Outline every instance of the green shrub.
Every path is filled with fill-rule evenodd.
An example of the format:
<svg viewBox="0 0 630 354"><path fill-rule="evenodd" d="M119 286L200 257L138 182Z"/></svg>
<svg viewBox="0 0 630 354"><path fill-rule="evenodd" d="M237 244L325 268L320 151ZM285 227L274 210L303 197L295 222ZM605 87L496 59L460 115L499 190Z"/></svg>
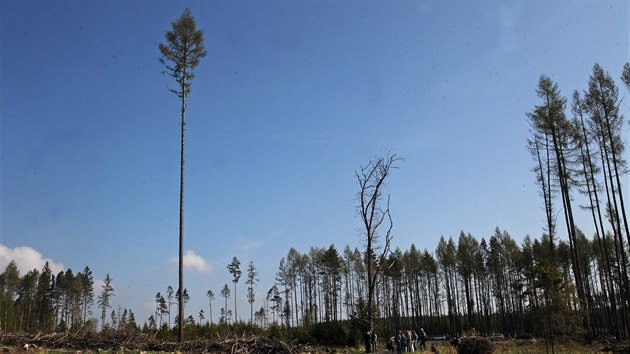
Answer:
<svg viewBox="0 0 630 354"><path fill-rule="evenodd" d="M349 327L339 322L326 322L324 323L319 323L312 326L311 336L316 343L321 345L342 346L352 346L351 340L351 336L349 336Z"/></svg>

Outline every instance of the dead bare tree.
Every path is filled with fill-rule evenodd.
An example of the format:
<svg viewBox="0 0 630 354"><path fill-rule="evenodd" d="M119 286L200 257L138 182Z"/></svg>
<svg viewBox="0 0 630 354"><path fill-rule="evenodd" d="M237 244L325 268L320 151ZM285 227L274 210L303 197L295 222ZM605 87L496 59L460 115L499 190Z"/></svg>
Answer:
<svg viewBox="0 0 630 354"><path fill-rule="evenodd" d="M369 330L372 331L374 327L374 297L378 276L382 271L382 267L390 251L393 224L390 212L390 199L389 194L384 202L383 193L386 186L386 181L392 169L396 168L396 163L401 159L395 154L388 155L371 158L366 166L362 166L355 173L359 187L357 197L359 204L357 208L362 222L361 231L366 240L365 260L367 271L368 293L368 308ZM379 246L379 232L383 228L384 244Z"/></svg>

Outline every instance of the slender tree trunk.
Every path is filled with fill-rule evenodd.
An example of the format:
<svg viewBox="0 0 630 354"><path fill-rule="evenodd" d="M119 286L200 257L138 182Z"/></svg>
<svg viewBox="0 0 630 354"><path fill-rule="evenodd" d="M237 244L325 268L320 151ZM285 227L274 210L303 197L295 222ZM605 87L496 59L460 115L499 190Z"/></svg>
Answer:
<svg viewBox="0 0 630 354"><path fill-rule="evenodd" d="M296 327L299 326L299 313L298 309L297 292L297 277L295 274L293 277L293 285L294 309L293 311L295 319L295 323Z"/></svg>
<svg viewBox="0 0 630 354"><path fill-rule="evenodd" d="M186 100L186 91L183 83L182 85L181 104L181 139L180 162L180 194L179 217L179 290L178 313L178 342L183 342L184 338L183 326L184 322L184 284L183 280L184 242L184 172L185 122Z"/></svg>
<svg viewBox="0 0 630 354"><path fill-rule="evenodd" d="M630 230L626 215L624 203L623 198L623 194L621 188L620 175L618 167L618 160L615 145L615 141L610 122L610 113L607 105L605 104L606 98L604 97L600 97L604 113L604 119L606 131L607 136L610 143L610 148L617 187L617 190L619 197L621 209L621 214L623 218L627 241L630 248ZM604 89L601 85L601 80L599 89L600 88L599 92L603 95ZM614 196L614 187L613 189L613 198ZM617 214L617 218L619 218L619 214ZM610 179L613 177L609 175Z"/></svg>
<svg viewBox="0 0 630 354"><path fill-rule="evenodd" d="M555 132L552 132L553 136L554 147L558 161L558 175L560 182L561 192L568 235L571 252L573 270L575 279L580 307L584 312L584 316L583 320L584 326L587 331L587 335L586 340L589 345L592 337L590 321L590 311L585 296L584 285L581 267L579 259L579 254L572 208L570 194L569 195L568 171L563 151Z"/></svg>
<svg viewBox="0 0 630 354"><path fill-rule="evenodd" d="M612 285L611 268L609 257L609 251L606 242L601 240L605 236L604 225L601 213L597 186L594 173L594 165L592 161L588 137L583 117L581 112L579 112L580 120L580 126L582 134L583 146L581 149L583 165L583 171L585 178L592 216L595 227L595 234L598 244L600 253L605 263L604 276L603 282L605 282L605 286L602 290L606 293L607 292L609 296L605 296L606 300L610 297L610 307L606 306L611 313L611 318L613 325L612 331L619 337L619 330L617 316L617 307L614 289Z"/></svg>
<svg viewBox="0 0 630 354"><path fill-rule="evenodd" d="M613 205L616 205L614 186L612 181L610 165L608 158L607 150L605 147L605 138L598 134L602 164L602 171L604 177L607 201L610 217L610 222L613 232L613 240L615 247L615 255L617 260L616 269L618 274L620 295L621 310L622 331L626 337L630 331L630 322L628 314L628 305L630 302L628 299L630 291L627 270L627 266L626 253L623 246L623 240L621 234L619 219L614 217ZM613 199L611 200L611 195Z"/></svg>
<svg viewBox="0 0 630 354"><path fill-rule="evenodd" d="M554 247L555 228L553 218L553 207L551 195L551 177L550 154L550 149L548 136L545 134L545 143L544 147L546 155L546 167L541 157L541 147L539 141L540 138L533 131L533 147L535 151L538 164L538 170L539 174L538 178L540 182L544 201L547 224L547 229L550 241L550 252L553 264L555 264Z"/></svg>
<svg viewBox="0 0 630 354"><path fill-rule="evenodd" d="M237 321L237 286L236 288L237 283L235 281L234 286L234 309L235 307L234 316L234 322L236 325Z"/></svg>

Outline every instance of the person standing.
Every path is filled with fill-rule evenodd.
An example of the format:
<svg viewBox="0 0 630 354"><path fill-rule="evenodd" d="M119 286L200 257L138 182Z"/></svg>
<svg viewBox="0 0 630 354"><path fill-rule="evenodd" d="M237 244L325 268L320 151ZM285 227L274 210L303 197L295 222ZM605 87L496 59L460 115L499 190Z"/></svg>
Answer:
<svg viewBox="0 0 630 354"><path fill-rule="evenodd" d="M377 351L377 335L374 330L371 333L371 348L372 352L376 353Z"/></svg>
<svg viewBox="0 0 630 354"><path fill-rule="evenodd" d="M402 352L408 352L409 339L408 338L406 334L406 331L402 331L401 336L401 340Z"/></svg>
<svg viewBox="0 0 630 354"><path fill-rule="evenodd" d="M416 344L418 339L418 335L416 331L414 331L416 330L412 331L410 341L410 350L411 352L415 352L416 348Z"/></svg>
<svg viewBox="0 0 630 354"><path fill-rule="evenodd" d="M366 353L371 353L371 332L369 331L368 330L364 336L364 339L366 351Z"/></svg>
<svg viewBox="0 0 630 354"><path fill-rule="evenodd" d="M426 350L426 343L427 337L426 333L422 327L420 330L419 338L420 340L420 347L422 351Z"/></svg>
<svg viewBox="0 0 630 354"><path fill-rule="evenodd" d="M395 337L390 337L390 338L386 343L386 347L389 353L394 351L394 347L396 342Z"/></svg>

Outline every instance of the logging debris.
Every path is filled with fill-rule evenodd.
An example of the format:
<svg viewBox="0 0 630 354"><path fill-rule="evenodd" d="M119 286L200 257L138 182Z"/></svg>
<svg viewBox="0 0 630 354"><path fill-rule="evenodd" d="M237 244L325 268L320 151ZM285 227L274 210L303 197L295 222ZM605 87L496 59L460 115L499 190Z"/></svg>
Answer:
<svg viewBox="0 0 630 354"><path fill-rule="evenodd" d="M258 354L296 354L302 352L302 348L292 343L288 343L276 338L271 338L259 336L238 338L232 337L188 341L180 343L172 342L162 342L145 333L133 332L117 332L115 333L85 333L5 334L0 334L0 344L3 352L14 352L16 347L23 351L28 351L37 348L78 351L85 350L102 352L109 350L118 352L135 351L205 353Z"/></svg>

